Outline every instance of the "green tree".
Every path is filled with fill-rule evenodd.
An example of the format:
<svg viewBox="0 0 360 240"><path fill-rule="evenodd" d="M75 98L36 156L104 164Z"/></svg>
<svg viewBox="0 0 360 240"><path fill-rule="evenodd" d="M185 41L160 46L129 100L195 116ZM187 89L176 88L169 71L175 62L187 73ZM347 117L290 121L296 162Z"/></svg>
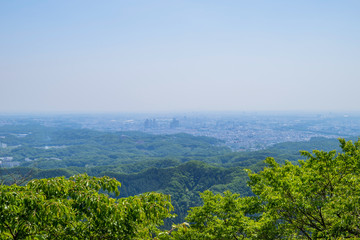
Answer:
<svg viewBox="0 0 360 240"><path fill-rule="evenodd" d="M299 161L299 165L294 165L288 162L281 166L270 157L266 162L271 166L259 174L250 173L250 185L253 191L264 204L266 213L277 219L277 224L301 237L309 239L330 238L339 238L360 237L360 178L359 174L360 168L360 140L354 143L341 139L340 142L343 153L337 154L335 150L330 152L318 151L313 151L313 155L308 152L302 152L303 156L307 157L307 161Z"/></svg>
<svg viewBox="0 0 360 240"><path fill-rule="evenodd" d="M96 178L82 174L66 179L62 177L48 179L32 180L24 186L10 185L0 185L0 239L149 239L160 230L156 228L163 223L163 219L171 216L172 207L169 196L157 193L146 193L133 197L114 199L99 191L108 191L118 195L120 183L114 179L108 177Z"/></svg>
<svg viewBox="0 0 360 240"><path fill-rule="evenodd" d="M281 166L272 158L266 158L267 167L259 173L248 172L250 179L249 184L255 196L243 198L238 195L226 192L222 195L215 195L210 192L202 193L203 206L192 208L186 220L192 225L183 224L175 226L168 234L164 234L162 238L185 239L277 239L281 238L292 239L329 239L360 238L360 140L354 143L340 139L342 153L318 151L308 152L302 152L303 156L307 157L307 160L300 160L298 166L288 162Z"/></svg>

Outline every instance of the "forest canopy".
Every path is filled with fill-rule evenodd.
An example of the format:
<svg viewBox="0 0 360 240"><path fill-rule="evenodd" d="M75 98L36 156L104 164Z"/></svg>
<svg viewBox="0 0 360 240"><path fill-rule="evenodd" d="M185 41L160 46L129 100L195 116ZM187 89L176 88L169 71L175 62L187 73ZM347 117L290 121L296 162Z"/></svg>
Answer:
<svg viewBox="0 0 360 240"><path fill-rule="evenodd" d="M89 176L84 173L67 179L60 177L48 179L32 180L24 186L11 185L13 186L1 185L0 198L0 239L148 239L158 231L156 226L161 225L164 219L171 216L172 207L169 196L154 192L126 198L115 199L99 191L106 191L118 195L120 183L114 179L107 177L98 178Z"/></svg>
<svg viewBox="0 0 360 240"><path fill-rule="evenodd" d="M215 195L209 191L202 193L203 206L192 208L186 219L192 225L177 225L178 231L173 231L171 238L176 239L305 239L329 239L360 238L360 178L359 174L360 168L360 140L354 143L340 139L342 153L338 153L334 150L329 152L314 150L312 154L303 150L302 154L308 159L299 161L299 166L288 162L281 166L272 158L266 158L267 167L259 173L248 172L250 180L249 184L255 196L243 197L229 192Z"/></svg>
<svg viewBox="0 0 360 240"><path fill-rule="evenodd" d="M83 174L66 179L62 177L48 179L32 180L24 186L0 184L0 231L1 239L151 239L285 239L315 239L360 238L360 167L360 140L353 142L340 139L341 152L315 150L311 153L303 150L302 154L307 160L299 160L299 165L288 162L281 165L272 158L266 158L267 167L258 173L248 170L249 182L253 196L242 196L227 191L222 194L216 194L210 191L204 191L201 195L203 205L191 208L184 223L175 225L169 230L162 230L158 228L166 218L171 217L173 208L168 195L152 192L132 197L115 199L113 195L106 195L104 191L118 194L119 182L109 177L95 178Z"/></svg>

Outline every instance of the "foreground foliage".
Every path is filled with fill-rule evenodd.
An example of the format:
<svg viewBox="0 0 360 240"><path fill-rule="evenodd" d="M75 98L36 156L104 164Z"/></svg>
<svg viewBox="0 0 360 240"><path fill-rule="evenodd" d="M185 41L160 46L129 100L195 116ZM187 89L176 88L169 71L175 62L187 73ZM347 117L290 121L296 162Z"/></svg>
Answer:
<svg viewBox="0 0 360 240"><path fill-rule="evenodd" d="M158 231L156 227L163 223L163 219L171 216L172 207L169 196L157 193L146 193L138 196L118 199L111 198L107 195L99 192L100 190L112 192L118 195L120 183L114 179L108 177L96 178L83 174L66 179L61 177L49 179L33 180L24 186L11 185L13 186L0 185L0 239L149 239Z"/></svg>
<svg viewBox="0 0 360 240"><path fill-rule="evenodd" d="M342 153L320 151L314 150L312 154L305 151L301 153L307 160L300 160L298 166L286 161L282 166L272 158L265 159L268 166L258 173L248 170L249 182L253 195L245 197L227 191L222 194L215 194L208 190L200 194L203 202L202 206L192 208L186 218L187 222L173 226L171 230L162 232L157 229L164 219L171 216L172 207L169 196L157 193L149 193L127 198L114 199L98 191L106 191L118 194L119 182L108 177L94 178L84 175L77 175L69 179L59 178L33 180L24 186L10 186L0 185L0 239L181 239L207 239L333 239L360 239L360 140L354 143L350 141L340 140Z"/></svg>
<svg viewBox="0 0 360 240"><path fill-rule="evenodd" d="M331 239L360 238L360 140L355 143L340 140L343 153L338 154L334 151L327 152L323 151L301 152L308 160L300 161L298 166L288 162L281 166L275 162L273 158L269 158L265 161L270 165L259 173L253 173L249 170L250 185L255 196L249 197L241 197L237 194L226 192L222 195L215 195L211 192L207 191L202 194L203 206L192 208L186 220L194 224L181 224L174 227L163 239L279 239L283 238L290 239Z"/></svg>

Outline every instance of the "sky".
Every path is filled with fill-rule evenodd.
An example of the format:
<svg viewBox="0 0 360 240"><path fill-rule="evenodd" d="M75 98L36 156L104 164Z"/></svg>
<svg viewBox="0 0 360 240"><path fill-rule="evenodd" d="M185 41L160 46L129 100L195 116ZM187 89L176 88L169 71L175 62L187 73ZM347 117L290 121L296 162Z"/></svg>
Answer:
<svg viewBox="0 0 360 240"><path fill-rule="evenodd" d="M83 0L39 1L0 0L0 113L65 112L124 112L183 111L360 111L359 99L360 79L360 1L306 0L299 1L261 0L246 1L240 0L137 0L97 1Z"/></svg>

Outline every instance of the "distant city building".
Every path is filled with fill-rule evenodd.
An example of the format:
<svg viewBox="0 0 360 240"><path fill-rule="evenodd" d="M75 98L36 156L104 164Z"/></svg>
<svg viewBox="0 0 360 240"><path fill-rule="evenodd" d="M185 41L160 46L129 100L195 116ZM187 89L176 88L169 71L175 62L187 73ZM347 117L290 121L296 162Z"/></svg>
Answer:
<svg viewBox="0 0 360 240"><path fill-rule="evenodd" d="M146 129L153 128L157 128L157 124L156 119L146 119L144 123L144 128Z"/></svg>
<svg viewBox="0 0 360 240"><path fill-rule="evenodd" d="M11 135L15 136L19 138L23 138L29 135L30 134L13 134Z"/></svg>
<svg viewBox="0 0 360 240"><path fill-rule="evenodd" d="M176 128L178 128L180 125L179 119L178 121L176 118L172 118L174 119L170 122L170 127L171 129Z"/></svg>
<svg viewBox="0 0 360 240"><path fill-rule="evenodd" d="M20 162L16 161L4 162L6 161L0 161L0 167L6 168L9 167L7 168L15 167L20 165Z"/></svg>

